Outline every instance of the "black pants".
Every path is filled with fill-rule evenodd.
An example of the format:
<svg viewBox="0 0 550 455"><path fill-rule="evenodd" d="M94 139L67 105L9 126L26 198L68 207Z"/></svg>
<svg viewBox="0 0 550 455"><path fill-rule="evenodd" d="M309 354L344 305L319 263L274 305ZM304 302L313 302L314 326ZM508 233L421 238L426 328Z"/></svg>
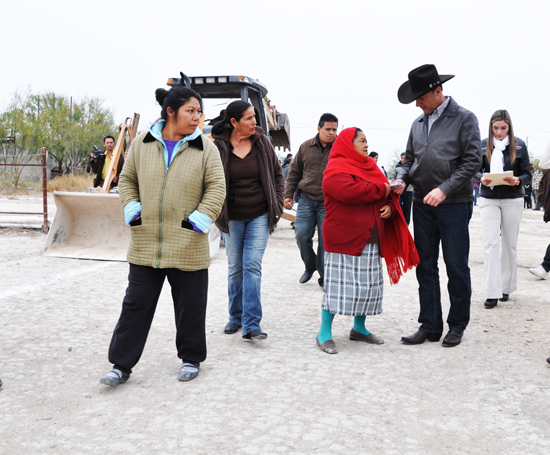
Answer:
<svg viewBox="0 0 550 455"><path fill-rule="evenodd" d="M123 302L121 314L113 334L109 349L109 361L124 371L130 372L139 360L144 348L165 278L169 281L174 305L176 328L176 345L179 358L186 362L199 363L205 361L207 353L206 346L205 321L207 301L208 269L191 272L187 272L176 269L162 269L130 264L129 282Z"/></svg>
<svg viewBox="0 0 550 455"><path fill-rule="evenodd" d="M524 208L532 208L531 194L532 193L528 190L527 189L525 194L524 195ZM527 192L528 191L530 192L527 193Z"/></svg>
<svg viewBox="0 0 550 455"><path fill-rule="evenodd" d="M413 193L412 191L405 191L400 195L399 200L405 220L408 226L410 224L411 210L412 207Z"/></svg>
<svg viewBox="0 0 550 455"><path fill-rule="evenodd" d="M543 260L542 264L541 264L545 271L549 272L550 270L550 243L547 248L546 253Z"/></svg>

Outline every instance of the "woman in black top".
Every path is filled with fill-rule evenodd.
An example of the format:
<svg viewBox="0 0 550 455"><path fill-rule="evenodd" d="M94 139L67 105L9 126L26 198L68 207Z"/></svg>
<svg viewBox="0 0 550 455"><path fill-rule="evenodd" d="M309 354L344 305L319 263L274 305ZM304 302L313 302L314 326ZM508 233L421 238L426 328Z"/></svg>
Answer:
<svg viewBox="0 0 550 455"><path fill-rule="evenodd" d="M268 337L259 324L262 318L261 293L261 276L262 260L269 236L282 214L285 181L280 163L271 143L261 128L257 126L254 107L247 102L239 100L231 103L227 106L224 119L217 123L212 130L212 135L219 150L226 178L226 199L216 224L221 230L228 258L228 275L229 321L223 331L227 334L235 334L242 325L242 338L246 340L262 340Z"/></svg>
<svg viewBox="0 0 550 455"><path fill-rule="evenodd" d="M512 123L509 113L505 110L497 110L491 117L488 138L482 141L483 158L481 171L477 176L481 183L479 202L484 242L484 287L485 307L489 309L496 306L498 300L507 301L510 294L517 289L517 241L523 208L523 186L531 183L531 175L529 169L529 155L524 141L514 136ZM485 173L501 173L511 171L514 175L504 178L505 185L492 185L492 180L484 177Z"/></svg>

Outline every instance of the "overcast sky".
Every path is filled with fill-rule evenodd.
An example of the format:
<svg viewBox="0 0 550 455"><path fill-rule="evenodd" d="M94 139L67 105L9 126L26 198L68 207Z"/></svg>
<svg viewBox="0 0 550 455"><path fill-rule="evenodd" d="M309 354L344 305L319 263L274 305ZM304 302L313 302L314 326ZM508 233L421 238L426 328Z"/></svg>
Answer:
<svg viewBox="0 0 550 455"><path fill-rule="evenodd" d="M224 0L170 2L99 0L93 2L12 0L2 2L0 36L2 67L0 75L0 108L5 109L15 91L52 91L79 99L84 96L99 97L114 111L117 124L137 112L141 114L140 131L159 118L160 108L155 102L154 91L182 71L191 76L224 75L246 75L260 80L268 87L270 100L290 117L292 150L296 152L300 143L314 135L320 114L331 111L340 119L340 127L358 126L366 132L370 149L380 153L382 163L386 165L397 148L404 151L411 122L422 112L413 105L400 105L396 93L411 69L426 63L435 63L440 73L457 75L444 85L444 93L452 96L464 107L477 114L483 138L487 136L489 118L496 109L509 110L517 136L527 141L531 154L537 157L550 138L550 92L546 86L550 79L548 3L538 0L506 1L360 1L243 0L232 2ZM208 118L218 114L206 112Z"/></svg>

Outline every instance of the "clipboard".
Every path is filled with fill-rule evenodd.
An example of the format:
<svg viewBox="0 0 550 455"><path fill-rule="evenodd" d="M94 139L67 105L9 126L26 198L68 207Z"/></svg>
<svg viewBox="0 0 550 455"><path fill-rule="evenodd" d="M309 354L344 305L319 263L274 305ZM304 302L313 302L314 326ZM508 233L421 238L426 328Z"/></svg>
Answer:
<svg viewBox="0 0 550 455"><path fill-rule="evenodd" d="M513 171L505 171L507 172L499 173L484 173L483 178L487 180L491 180L491 183L487 186L495 186L504 185L511 186L510 184L504 181L504 177L505 178L513 177Z"/></svg>

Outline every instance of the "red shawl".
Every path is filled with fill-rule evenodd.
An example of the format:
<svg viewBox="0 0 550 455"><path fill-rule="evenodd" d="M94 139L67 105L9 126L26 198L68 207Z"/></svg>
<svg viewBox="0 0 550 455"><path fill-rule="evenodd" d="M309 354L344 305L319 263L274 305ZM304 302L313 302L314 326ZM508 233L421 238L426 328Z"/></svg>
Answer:
<svg viewBox="0 0 550 455"><path fill-rule="evenodd" d="M420 261L413 239L410 233L399 204L398 196L391 191L388 198L392 198L399 212L388 219L382 220L384 224L384 238L380 238L381 255L385 260L391 284L396 284L404 272L418 265ZM350 174L365 180L370 183L389 183L387 179L373 159L365 156L356 151L353 145L353 140L356 130L355 126L343 130L337 137L332 147L329 161L324 174L325 178L337 174Z"/></svg>

